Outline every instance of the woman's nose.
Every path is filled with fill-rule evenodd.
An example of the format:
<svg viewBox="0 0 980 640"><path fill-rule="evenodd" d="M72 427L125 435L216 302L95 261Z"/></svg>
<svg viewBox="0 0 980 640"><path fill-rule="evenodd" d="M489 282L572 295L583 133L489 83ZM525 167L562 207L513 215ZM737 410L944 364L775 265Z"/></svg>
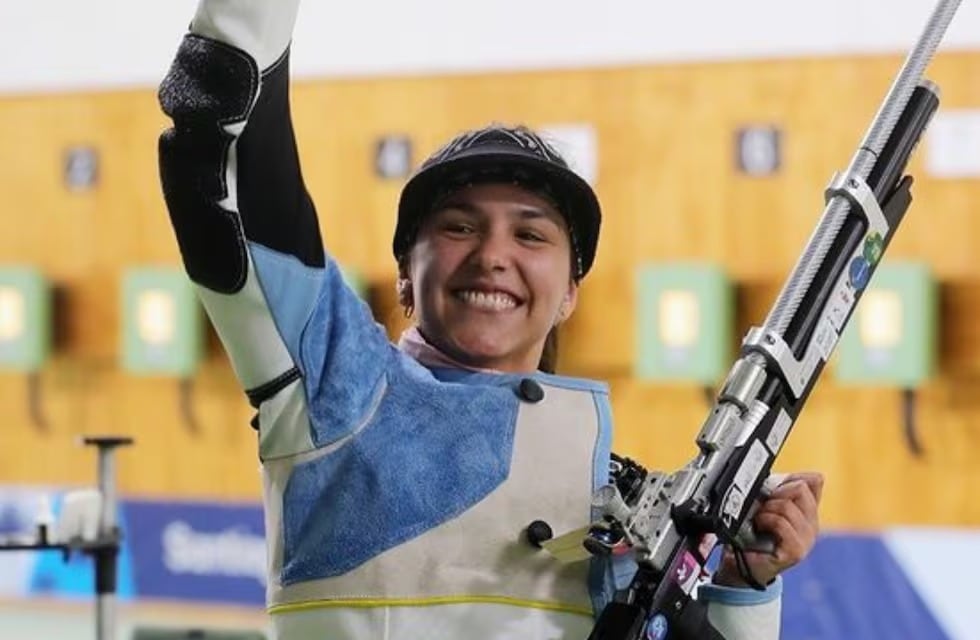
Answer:
<svg viewBox="0 0 980 640"><path fill-rule="evenodd" d="M488 233L481 236L478 244L474 249L473 258L480 267L487 271L498 271L506 269L510 256L511 244L503 234L493 233Z"/></svg>

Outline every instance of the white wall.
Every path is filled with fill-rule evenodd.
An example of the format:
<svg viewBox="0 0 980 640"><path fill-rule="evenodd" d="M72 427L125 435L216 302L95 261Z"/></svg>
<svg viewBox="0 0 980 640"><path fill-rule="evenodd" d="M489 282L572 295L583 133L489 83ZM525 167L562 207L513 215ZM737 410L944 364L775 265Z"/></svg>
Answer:
<svg viewBox="0 0 980 640"><path fill-rule="evenodd" d="M667 61L905 51L914 42L934 4L932 0L551 0L306 0L300 12L294 47L294 70L302 76L337 76L574 67ZM155 85L161 78L193 12L197 0L0 0L0 93ZM980 0L965 0L944 42L944 49L980 49Z"/></svg>

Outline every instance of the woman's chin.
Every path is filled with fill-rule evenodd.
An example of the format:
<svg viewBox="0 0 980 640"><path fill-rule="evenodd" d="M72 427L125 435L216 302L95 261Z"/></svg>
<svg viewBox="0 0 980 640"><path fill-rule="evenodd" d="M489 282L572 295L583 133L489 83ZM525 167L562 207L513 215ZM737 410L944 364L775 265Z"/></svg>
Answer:
<svg viewBox="0 0 980 640"><path fill-rule="evenodd" d="M499 344L482 341L472 341L460 340L455 342L456 359L467 365L481 368L498 369L500 363L506 361L511 354Z"/></svg>
<svg viewBox="0 0 980 640"><path fill-rule="evenodd" d="M498 363L504 360L504 354L492 350L478 349L461 349L458 353L457 357L462 363L472 367L495 369Z"/></svg>

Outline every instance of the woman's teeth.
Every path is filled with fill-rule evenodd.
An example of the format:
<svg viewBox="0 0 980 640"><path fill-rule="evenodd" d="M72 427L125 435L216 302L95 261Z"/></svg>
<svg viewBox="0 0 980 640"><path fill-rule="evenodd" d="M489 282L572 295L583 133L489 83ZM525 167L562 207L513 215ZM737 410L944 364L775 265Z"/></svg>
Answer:
<svg viewBox="0 0 980 640"><path fill-rule="evenodd" d="M476 291L461 291L456 294L457 298L469 305L477 308L497 311L511 309L517 306L517 302L511 295L501 292L487 293Z"/></svg>

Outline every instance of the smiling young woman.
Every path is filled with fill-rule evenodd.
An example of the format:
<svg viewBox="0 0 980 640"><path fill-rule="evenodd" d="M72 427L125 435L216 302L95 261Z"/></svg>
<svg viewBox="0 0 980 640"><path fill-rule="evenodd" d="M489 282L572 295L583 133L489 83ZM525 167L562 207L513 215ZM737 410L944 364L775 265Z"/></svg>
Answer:
<svg viewBox="0 0 980 640"><path fill-rule="evenodd" d="M161 181L181 255L250 402L256 408L269 552L267 597L278 639L403 639L586 638L602 608L630 574L629 562L604 558L562 566L529 541L529 524L545 522L556 531L572 531L590 522L592 492L610 481L611 414L607 384L553 374L555 331L575 309L579 285L595 259L602 213L594 192L547 142L525 127L492 126L462 133L428 159L402 189L392 247L399 270L399 297L418 322L393 345L324 250L316 214L302 179L289 111L288 59L298 0L202 0L160 90L161 105L175 125L160 137ZM800 560L814 544L820 483L812 478L791 481L758 509L760 529L777 535L776 554L749 559L757 579L771 584L762 592L739 588L728 564L699 593L713 622L729 639L775 640L779 630L780 571Z"/></svg>
<svg viewBox="0 0 980 640"><path fill-rule="evenodd" d="M408 283L402 304L416 307L419 332L437 348L462 364L482 369L511 372L534 372L539 366L547 337L574 309L578 286L572 275L572 249L567 222L551 201L519 185L492 182L462 187L439 202L421 224L417 238L403 261L401 278Z"/></svg>

